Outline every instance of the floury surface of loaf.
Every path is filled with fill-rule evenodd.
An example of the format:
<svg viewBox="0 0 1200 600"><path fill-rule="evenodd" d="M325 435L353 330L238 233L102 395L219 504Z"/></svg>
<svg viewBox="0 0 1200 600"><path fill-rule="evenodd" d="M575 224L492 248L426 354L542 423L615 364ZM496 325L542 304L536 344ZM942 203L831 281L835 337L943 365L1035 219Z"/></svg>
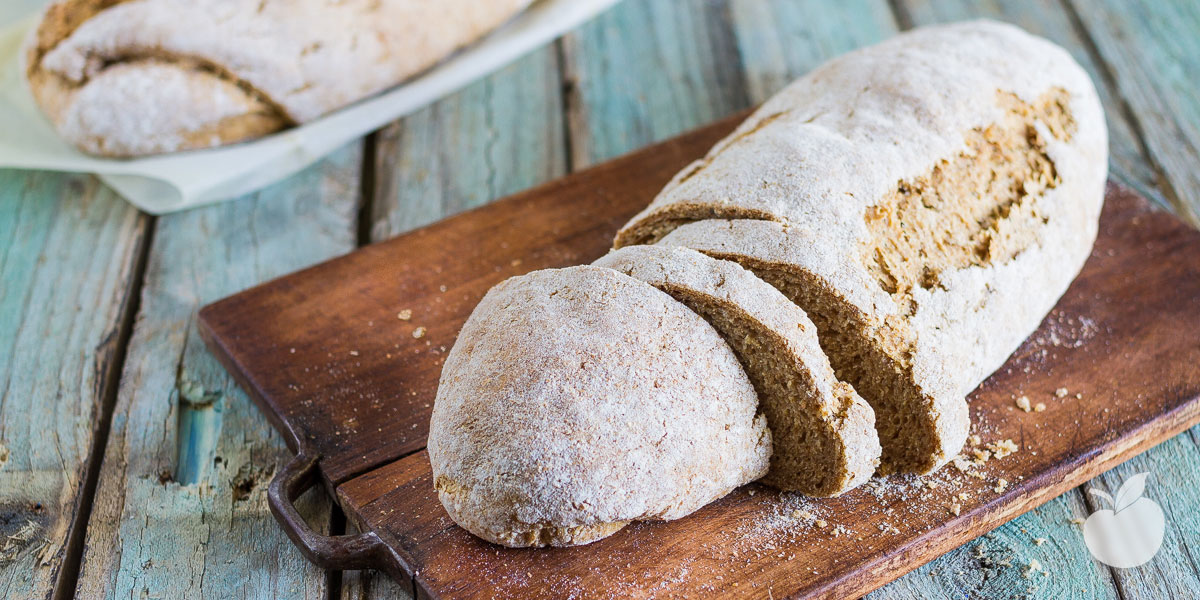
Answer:
<svg viewBox="0 0 1200 600"><path fill-rule="evenodd" d="M740 263L776 286L810 314L838 376L847 381L874 407L883 450L882 471L929 472L958 454L970 427L965 396L1005 361L1059 299L1088 257L1096 234L1107 170L1107 134L1100 104L1090 78L1063 49L1008 25L982 21L920 29L829 62L773 97L707 155L676 176L645 211L618 234L617 246L651 242L684 246Z"/></svg>
<svg viewBox="0 0 1200 600"><path fill-rule="evenodd" d="M734 350L759 394L760 405L772 434L771 468L763 482L785 490L793 490L816 496L835 496L865 482L878 466L880 452L873 411L848 384L838 381L819 345L815 327L803 311L773 287L733 262L716 259L684 247L632 246L618 250L592 263L622 272L660 288L710 322Z"/></svg>
<svg viewBox="0 0 1200 600"><path fill-rule="evenodd" d="M486 539L510 545L583 543L613 533L629 519L681 517L749 475L767 446L751 444L754 428L746 424L713 466L695 468L649 454L630 471L599 444L576 444L579 429L557 423L607 418L616 398L650 393L656 401L619 404L632 411L634 441L663 436L674 453L681 428L689 429L692 452L715 453L710 429L696 427L695 412L734 401L745 424L754 412L737 390L754 383L774 441L768 483L788 487L801 469L777 469L829 454L799 444L778 410L789 390L814 388L796 422L815 424L835 405L862 396L873 410L877 436L807 438L816 445L834 438L860 468L878 437L881 472L930 472L958 454L970 428L966 395L1001 364L1046 315L1083 266L1096 235L1107 170L1107 134L1097 94L1083 70L1061 48L1009 26L986 21L923 28L834 60L780 92L706 156L677 175L647 209L618 233L615 252L594 267L539 272L500 284L474 312L445 366L428 440L440 498L455 521ZM588 310L535 302L528 295L576 287L589 290L570 302L593 302ZM698 315L686 328L682 316L656 325L641 306L652 298L657 311ZM790 321L815 325L817 337L774 338ZM617 496L600 510L591 503L600 480ZM658 378L664 356L699 362L666 362L687 377ZM547 448L578 448L569 461L545 459ZM858 467L830 487L843 489L864 477ZM570 363L580 353L591 357L585 378ZM589 435L626 435L607 422ZM624 326L645 332L635 340L613 332ZM706 319L727 339L715 345ZM637 282L623 272L652 283L676 297ZM546 387L563 376L571 385ZM610 321L599 328L597 310ZM554 481L576 494L558 493ZM711 257L707 264L687 248ZM689 480L703 485L683 491Z"/></svg>
<svg viewBox="0 0 1200 600"><path fill-rule="evenodd" d="M487 294L465 324L444 366L430 425L428 451L439 497L454 521L478 536L506 546L575 545L605 537L633 520L667 520L681 517L766 473L771 452L770 437L753 388L732 351L708 323L655 287L609 269L584 266L535 272L500 283Z"/></svg>
<svg viewBox="0 0 1200 600"><path fill-rule="evenodd" d="M344 0L60 0L50 5L26 45L26 73L36 100L64 138L86 152L111 156L131 156L204 148L247 140L310 120L402 82L492 30L527 6L532 0Z"/></svg>

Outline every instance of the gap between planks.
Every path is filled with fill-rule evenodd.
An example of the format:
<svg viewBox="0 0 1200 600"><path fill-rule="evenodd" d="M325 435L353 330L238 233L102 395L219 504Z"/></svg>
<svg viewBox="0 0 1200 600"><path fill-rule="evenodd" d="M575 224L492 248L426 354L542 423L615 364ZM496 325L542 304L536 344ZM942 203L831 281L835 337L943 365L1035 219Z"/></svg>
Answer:
<svg viewBox="0 0 1200 600"><path fill-rule="evenodd" d="M74 599L77 581L95 494L107 446L113 415L130 340L141 301L141 292L153 238L156 216L142 213L139 245L136 249L132 275L125 293L108 361L99 377L102 382L102 388L97 398L97 411L93 422L91 443L86 461L85 474L78 497L78 501L68 532L63 559L53 590L53 599L58 600Z"/></svg>
<svg viewBox="0 0 1200 600"><path fill-rule="evenodd" d="M67 547L53 594L56 600L74 597L81 559L93 502L106 449L123 368L134 323L140 304L142 283L151 246L156 218L151 215L143 215L144 230L136 254L134 269L124 300L115 341L106 371L102 376L104 382L93 430L92 443L89 450L83 485L79 495L79 503L73 516L67 540Z"/></svg>

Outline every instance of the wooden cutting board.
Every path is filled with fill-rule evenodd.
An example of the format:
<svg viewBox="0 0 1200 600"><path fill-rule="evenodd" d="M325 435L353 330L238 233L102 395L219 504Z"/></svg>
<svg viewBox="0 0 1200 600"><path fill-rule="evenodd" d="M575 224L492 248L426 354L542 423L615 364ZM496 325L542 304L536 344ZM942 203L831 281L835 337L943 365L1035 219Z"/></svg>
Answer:
<svg viewBox="0 0 1200 600"><path fill-rule="evenodd" d="M745 115L739 115L697 131L252 289L206 307L200 313L201 334L288 441L298 457L276 473L268 494L274 514L307 557L326 568L377 568L404 582L413 577L421 594L434 598L554 598L859 596L1037 506L1200 421L1200 234L1123 187L1109 184L1098 242L1083 272L1036 333L970 398L978 450L991 448L989 460L948 466L931 476L878 479L837 499L809 499L751 484L688 517L668 523L638 523L589 546L563 549L506 549L478 540L453 524L435 497L424 442L440 369L462 323L490 285L530 270L589 262L606 252L616 229L644 206L674 173L702 154ZM289 502L318 481L334 496L361 534L329 538L313 533ZM1021 395L1045 410L1017 408ZM1016 450L998 459L1007 439Z"/></svg>

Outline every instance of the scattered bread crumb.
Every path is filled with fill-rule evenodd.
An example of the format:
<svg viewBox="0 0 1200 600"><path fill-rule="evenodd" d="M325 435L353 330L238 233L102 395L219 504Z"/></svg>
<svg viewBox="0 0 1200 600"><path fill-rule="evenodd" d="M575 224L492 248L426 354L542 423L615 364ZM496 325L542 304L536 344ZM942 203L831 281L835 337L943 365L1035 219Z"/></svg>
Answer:
<svg viewBox="0 0 1200 600"><path fill-rule="evenodd" d="M1010 439L1007 439L989 444L987 447L995 458L1002 459L1018 451L1019 447Z"/></svg>
<svg viewBox="0 0 1200 600"><path fill-rule="evenodd" d="M1080 525L1084 524L1086 521L1086 519L1080 518L1074 518L1070 520L1070 524Z"/></svg>
<svg viewBox="0 0 1200 600"><path fill-rule="evenodd" d="M359 352L354 350L352 350L348 353L352 356L359 356Z"/></svg>
<svg viewBox="0 0 1200 600"><path fill-rule="evenodd" d="M411 309L406 309L401 311L397 314L397 318L403 321L407 321L411 319L413 313Z"/></svg>
<svg viewBox="0 0 1200 600"><path fill-rule="evenodd" d="M796 519L810 519L814 518L814 514L807 510L793 510L792 514L791 516Z"/></svg>
<svg viewBox="0 0 1200 600"><path fill-rule="evenodd" d="M1040 402L1034 406L1034 411L1037 412L1042 412L1046 410L1046 404L1041 402Z"/></svg>
<svg viewBox="0 0 1200 600"><path fill-rule="evenodd" d="M974 434L968 437L968 443L973 446L977 446L981 444L982 440L980 436L976 434Z"/></svg>
<svg viewBox="0 0 1200 600"><path fill-rule="evenodd" d="M997 484L994 490L997 493L1001 493L1005 491L1009 483L1006 479L1002 478L997 480Z"/></svg>
<svg viewBox="0 0 1200 600"><path fill-rule="evenodd" d="M1040 538L1036 538L1032 541L1034 541L1035 545L1040 546L1044 544L1048 541L1046 538L1044 538L1038 537Z"/></svg>
<svg viewBox="0 0 1200 600"><path fill-rule="evenodd" d="M949 512L955 516L959 516L961 512L961 504L957 503L952 503L949 508Z"/></svg>
<svg viewBox="0 0 1200 600"><path fill-rule="evenodd" d="M417 339L421 338L425 335L426 331L425 327L421 326L416 328L412 333L413 338Z"/></svg>
<svg viewBox="0 0 1200 600"><path fill-rule="evenodd" d="M440 285L439 287L439 291L443 293L447 291L448 287L444 285Z"/></svg>
<svg viewBox="0 0 1200 600"><path fill-rule="evenodd" d="M1031 406L1030 399L1026 396L1023 395L1015 399L1016 406L1025 412L1031 412Z"/></svg>
<svg viewBox="0 0 1200 600"><path fill-rule="evenodd" d="M1031 559L1028 564L1028 566L1023 575L1025 579L1030 579L1035 573L1040 572L1047 576L1048 574L1037 559Z"/></svg>
<svg viewBox="0 0 1200 600"><path fill-rule="evenodd" d="M987 462L991 458L992 454L989 450L981 449L973 449L972 453L975 458L975 462L977 465L981 465Z"/></svg>
<svg viewBox="0 0 1200 600"><path fill-rule="evenodd" d="M1065 398L1069 393L1068 389L1064 387L1059 387L1055 392L1055 396L1058 398Z"/></svg>
<svg viewBox="0 0 1200 600"><path fill-rule="evenodd" d="M828 526L828 522L822 519L816 521L816 526L819 528L824 528Z"/></svg>

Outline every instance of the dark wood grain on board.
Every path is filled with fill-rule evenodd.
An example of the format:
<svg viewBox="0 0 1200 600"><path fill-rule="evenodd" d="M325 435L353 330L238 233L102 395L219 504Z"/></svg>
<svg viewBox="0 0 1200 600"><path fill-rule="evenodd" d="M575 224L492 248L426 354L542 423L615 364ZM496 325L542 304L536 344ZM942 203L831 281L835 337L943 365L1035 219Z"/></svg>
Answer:
<svg viewBox="0 0 1200 600"><path fill-rule="evenodd" d="M322 478L359 529L375 531L393 551L377 566L399 578L413 577L428 597L529 597L691 596L709 593L738 597L851 596L863 594L1059 495L1200 420L1200 234L1124 188L1110 185L1098 242L1082 274L1035 334L970 397L978 450L1008 439L1018 447L1011 455L944 469L929 477L880 479L836 499L809 499L750 485L686 518L667 523L639 523L589 546L565 549L505 549L480 541L452 524L435 497L423 445L440 367L461 323L491 284L532 269L587 262L607 250L613 232L691 158L697 157L737 122L735 118L209 305L201 314L201 329L213 349L292 442L320 452ZM1025 413L1013 401L1023 395L1046 410ZM406 322L396 316L405 309L413 312Z"/></svg>

